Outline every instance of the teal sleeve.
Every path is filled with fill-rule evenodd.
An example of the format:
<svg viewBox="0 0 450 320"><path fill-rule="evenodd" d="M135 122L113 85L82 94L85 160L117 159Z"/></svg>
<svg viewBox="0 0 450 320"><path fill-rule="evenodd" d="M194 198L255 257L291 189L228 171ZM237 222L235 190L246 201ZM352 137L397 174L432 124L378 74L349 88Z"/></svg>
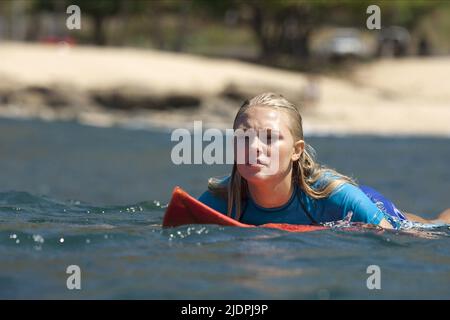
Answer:
<svg viewBox="0 0 450 320"><path fill-rule="evenodd" d="M353 213L351 221L368 223L378 225L382 220L385 217L383 212L364 194L364 192L357 187L349 183L345 183L339 187L330 195L329 200L332 203L338 206L343 219L351 210Z"/></svg>

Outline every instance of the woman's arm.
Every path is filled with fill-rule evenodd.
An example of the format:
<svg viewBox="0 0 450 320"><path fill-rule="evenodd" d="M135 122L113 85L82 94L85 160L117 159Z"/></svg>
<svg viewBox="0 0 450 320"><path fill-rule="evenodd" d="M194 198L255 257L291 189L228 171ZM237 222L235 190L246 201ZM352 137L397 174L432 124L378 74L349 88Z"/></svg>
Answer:
<svg viewBox="0 0 450 320"><path fill-rule="evenodd" d="M389 221L385 218L385 213L378 208L367 196L364 192L357 187L349 183L345 183L339 187L330 195L329 200L339 207L343 219L350 210L353 214L351 221L356 222L360 222L378 225L384 228L392 229L393 227Z"/></svg>

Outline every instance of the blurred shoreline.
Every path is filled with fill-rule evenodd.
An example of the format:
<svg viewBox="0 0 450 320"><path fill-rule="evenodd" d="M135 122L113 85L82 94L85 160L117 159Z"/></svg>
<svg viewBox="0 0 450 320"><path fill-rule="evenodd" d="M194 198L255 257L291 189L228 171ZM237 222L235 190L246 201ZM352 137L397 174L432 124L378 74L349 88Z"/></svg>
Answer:
<svg viewBox="0 0 450 320"><path fill-rule="evenodd" d="M265 91L281 93L298 105L303 118L305 132L312 134L430 135L435 136L450 136L450 82L447 78L450 73L450 57L388 59L356 66L344 76L320 75L311 75L272 68L226 59L214 59L191 55L141 49L123 48L72 47L67 45L46 45L5 42L0 45L0 117L17 118L37 118L47 120L73 120L84 124L107 127L116 125L136 128L157 127L166 128L191 127L194 121L202 120L205 127L230 128L234 115L243 100Z"/></svg>

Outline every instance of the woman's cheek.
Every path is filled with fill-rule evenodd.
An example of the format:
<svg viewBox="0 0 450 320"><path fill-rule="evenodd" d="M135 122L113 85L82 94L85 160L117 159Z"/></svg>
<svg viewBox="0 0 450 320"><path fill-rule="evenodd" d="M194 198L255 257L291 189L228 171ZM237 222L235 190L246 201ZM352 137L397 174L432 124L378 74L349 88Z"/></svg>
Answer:
<svg viewBox="0 0 450 320"><path fill-rule="evenodd" d="M268 149L267 157L268 155L269 159L269 164L270 162L269 171L273 174L277 174L275 173L283 172L288 164L289 163L286 164L287 151L288 151L283 142L279 141L273 144Z"/></svg>
<svg viewBox="0 0 450 320"><path fill-rule="evenodd" d="M289 157L289 148L287 148L287 144L282 141L278 141L277 143L272 146L272 148L270 148L270 156L276 161L277 159L280 163L284 161L286 157Z"/></svg>

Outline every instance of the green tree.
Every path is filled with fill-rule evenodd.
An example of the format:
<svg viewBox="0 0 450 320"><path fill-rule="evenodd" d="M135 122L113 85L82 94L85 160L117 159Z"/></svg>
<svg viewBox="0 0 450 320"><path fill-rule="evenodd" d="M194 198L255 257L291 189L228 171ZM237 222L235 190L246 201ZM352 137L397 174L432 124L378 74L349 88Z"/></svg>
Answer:
<svg viewBox="0 0 450 320"><path fill-rule="evenodd" d="M106 18L112 16L117 15L120 10L124 8L125 4L124 0L94 0L96 1L88 0L75 0L71 1L67 1L71 3L79 6L83 14L87 14L92 17L93 21L94 28L94 32L93 39L95 44L100 45L106 45L106 38L104 30L104 26Z"/></svg>
<svg viewBox="0 0 450 320"><path fill-rule="evenodd" d="M421 17L440 6L446 4L444 0L437 1L417 0L413 1L395 0L384 1L362 0L280 0L228 0L218 1L194 0L196 7L208 10L215 15L220 15L232 8L240 11L253 31L261 49L261 58L265 60L280 54L288 54L306 59L310 56L310 38L314 29L326 25L337 25L350 26L358 28L365 28L368 16L365 11L370 4L377 4L381 7L383 25L390 25L394 24L401 25L411 30L419 23Z"/></svg>

